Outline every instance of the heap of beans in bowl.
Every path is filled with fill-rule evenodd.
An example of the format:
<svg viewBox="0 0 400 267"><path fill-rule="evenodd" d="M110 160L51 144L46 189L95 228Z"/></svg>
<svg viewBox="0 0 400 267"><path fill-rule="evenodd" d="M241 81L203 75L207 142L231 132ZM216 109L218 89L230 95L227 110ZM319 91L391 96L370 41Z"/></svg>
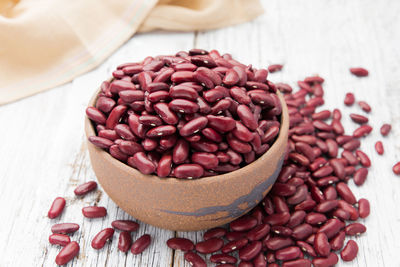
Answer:
<svg viewBox="0 0 400 267"><path fill-rule="evenodd" d="M154 174L160 177L172 177L190 179L216 175L230 172L251 163L268 150L278 135L280 127L281 105L275 85L267 80L268 70L245 65L235 60L228 54L221 55L215 49L209 52L201 49L193 49L188 52L180 52L175 55L148 57L141 62L122 64L113 72L113 80L103 82L95 106L87 108L86 114L96 126L97 136L89 136L89 141L95 145L108 151L112 156L145 174Z"/></svg>

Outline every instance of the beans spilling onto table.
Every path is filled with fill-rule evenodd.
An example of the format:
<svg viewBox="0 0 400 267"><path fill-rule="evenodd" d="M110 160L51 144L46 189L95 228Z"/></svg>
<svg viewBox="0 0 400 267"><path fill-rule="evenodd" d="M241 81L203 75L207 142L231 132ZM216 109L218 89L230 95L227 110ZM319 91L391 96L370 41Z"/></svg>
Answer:
<svg viewBox="0 0 400 267"><path fill-rule="evenodd" d="M142 62L121 64L113 73L113 80L103 82L100 93L94 107L88 107L86 113L96 127L97 135L89 137L89 141L99 147L106 150L115 158L137 169L144 174L154 174L160 177L172 177L190 179L227 173L251 163L268 150L278 136L280 127L281 104L274 84L267 80L268 70L245 65L235 60L228 54L221 55L216 49L209 52L201 49L193 49L188 52L180 52L173 56L146 57ZM277 71L283 67L275 64L270 70Z"/></svg>
<svg viewBox="0 0 400 267"><path fill-rule="evenodd" d="M324 104L323 78L314 75L298 82L300 90L293 92L292 87L283 83L277 83L274 87L283 93L288 107L290 118L289 140L284 164L275 184L268 195L250 212L227 225L207 230L203 236L203 240L196 243L186 238L176 237L169 239L166 244L171 249L183 251L185 260L194 266L207 266L204 255L211 254L208 259L219 266L262 267L307 267L312 265L318 267L334 266L339 260L339 254L343 261L351 261L357 257L358 246L355 240L346 241L346 237L358 236L366 232L366 227L357 220L367 218L371 212L369 200L355 196L347 183L352 180L358 187L365 183L371 162L367 154L360 150L361 141L373 130L366 115L351 113L350 117L359 127L351 134L346 134L341 122L342 114L339 109L329 110L315 110ZM117 248L122 252L141 253L151 244L151 235L145 234L132 241L132 235L139 227L138 223L128 220L114 220L110 227L102 230L92 238L91 245L94 249L102 249L113 237L116 230L120 231ZM56 259L57 264L62 265L73 259L79 252L79 245L69 237L79 230L79 225L74 223L60 223L52 226L49 243L63 247ZM118 126L124 119L119 118L113 130L107 128L107 111L103 109L102 113L105 120L94 120L101 135L106 137L110 145L90 140L113 153L111 147L116 144L120 146L129 135L128 126ZM82 209L83 216L89 219L107 216L105 207L89 206ZM52 219L59 217L65 208L65 199L58 197L54 201L47 215ZM97 188L97 183L92 181L78 186L74 192L77 197L83 197ZM151 151L146 153L142 142L136 146L142 153L133 156L148 158L152 163ZM357 101L352 93L345 96L345 104L351 106ZM381 136L386 137L391 129L390 124L385 124L380 128ZM364 101L358 101L359 106L366 113L371 112L371 107ZM219 131L212 127L201 130L203 137ZM143 65L130 65L132 72L142 73ZM245 132L251 128L236 121L237 130ZM375 146L377 153L383 155L383 143L379 140ZM267 122L264 135L278 123ZM394 174L400 174L400 162L393 166ZM176 136L175 146L187 139ZM109 106L108 113L118 107L115 103ZM192 153L198 157L212 161L207 156ZM257 123L256 134L263 124L262 120ZM178 57L187 57L187 53L178 53ZM118 69L122 79L124 75L121 70L129 65ZM172 173L163 170L164 178ZM111 95L107 98L120 103ZM157 150L162 142L160 138L159 144L154 145ZM207 53L200 50L193 50L197 53ZM125 118L129 118L132 114L125 113ZM177 113L180 119L187 117ZM139 92L140 85L133 92ZM158 165L167 164L159 161ZM273 66L275 71L281 70ZM172 160L170 153L170 165Z"/></svg>

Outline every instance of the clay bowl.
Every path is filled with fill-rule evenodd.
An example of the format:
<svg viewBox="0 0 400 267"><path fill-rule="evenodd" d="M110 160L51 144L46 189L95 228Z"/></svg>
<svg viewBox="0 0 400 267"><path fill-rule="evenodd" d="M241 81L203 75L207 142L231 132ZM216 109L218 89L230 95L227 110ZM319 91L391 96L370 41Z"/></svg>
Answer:
<svg viewBox="0 0 400 267"><path fill-rule="evenodd" d="M145 175L133 168L113 158L110 154L88 142L88 147L91 163L98 180L108 195L118 206L138 220L165 229L180 231L187 231L207 229L225 224L246 213L259 203L272 187L282 167L287 144L289 121L289 116L285 102L281 94L278 94L282 105L281 128L278 138L268 151L251 164L232 172L226 174L192 180L185 180L173 178L162 178L152 175ZM95 135L95 129L90 121L86 116L85 121L85 129L87 137ZM90 99L89 106L94 106L99 91Z"/></svg>

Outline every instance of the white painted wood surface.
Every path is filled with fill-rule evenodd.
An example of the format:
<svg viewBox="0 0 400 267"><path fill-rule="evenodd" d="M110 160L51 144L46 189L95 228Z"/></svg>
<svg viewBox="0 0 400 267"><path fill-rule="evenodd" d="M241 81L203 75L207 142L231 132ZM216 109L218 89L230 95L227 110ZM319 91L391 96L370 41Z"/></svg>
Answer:
<svg viewBox="0 0 400 267"><path fill-rule="evenodd" d="M79 241L81 247L80 256L67 266L190 266L183 261L182 252L173 253L165 244L166 240L174 235L188 237L194 241L201 239L201 232L177 233L142 224L140 229L132 238L139 237L143 232L153 235L152 245L142 255L134 256L130 253L124 254L117 250L118 236L101 251L94 251L90 246L91 239L99 230L110 225L114 218L130 218L104 194L99 191L79 200L74 197L73 190L76 185L95 178L87 154L83 129L84 110L90 97L102 81L110 76L111 72L119 63L141 59L146 56L171 53L196 47L208 49L214 48L231 53L241 61L262 67L275 63L285 63L283 72L269 75L271 80L287 82L292 84L308 75L317 73L325 78L326 108L340 107L345 111L344 122L346 129L355 129L348 117L349 112L361 112L358 107L344 107L342 103L345 92L354 92L358 100L366 100L374 107L369 119L375 128L371 136L363 141L362 149L371 157L373 164L367 182L359 188L350 183L357 197L367 197L371 203L371 216L364 221L368 229L367 233L356 238L359 245L359 255L355 261L348 263L340 261L339 266L400 266L400 207L400 178L393 175L391 168L394 163L400 160L400 52L400 1L361 0L351 1L292 0L288 1L265 0L264 5L266 13L252 22L215 31L196 33L164 33L156 32L137 35L124 45L98 68L77 78L72 82L49 91L14 103L0 107L0 208L0 266L55 266L54 259L60 249L47 243L51 225L60 222L77 222L82 228L71 238ZM103 220L89 220L82 217L81 210L83 206L95 203L108 208L108 216ZM45 216L50 205L55 196L66 196L67 208L60 218L51 221ZM370 71L370 77L360 79L350 75L348 69L352 66L364 66ZM384 121L393 124L392 133L383 139L377 130ZM386 150L384 156L378 156L373 149L376 140L382 140Z"/></svg>

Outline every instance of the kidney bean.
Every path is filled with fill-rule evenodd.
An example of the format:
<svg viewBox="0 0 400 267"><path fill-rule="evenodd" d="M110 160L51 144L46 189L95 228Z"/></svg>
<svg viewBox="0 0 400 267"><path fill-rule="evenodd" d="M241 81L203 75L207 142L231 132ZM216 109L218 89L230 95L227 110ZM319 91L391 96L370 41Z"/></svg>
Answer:
<svg viewBox="0 0 400 267"><path fill-rule="evenodd" d="M376 152L380 155L383 155L384 154L384 150L383 143L381 141L377 141L375 144L375 148Z"/></svg>
<svg viewBox="0 0 400 267"><path fill-rule="evenodd" d="M352 93L346 93L345 97L344 102L345 105L350 106L354 104L355 100L354 94Z"/></svg>
<svg viewBox="0 0 400 267"><path fill-rule="evenodd" d="M313 266L318 267L327 267L334 266L338 261L338 257L335 253L331 252L328 257L314 258L312 261Z"/></svg>
<svg viewBox="0 0 400 267"><path fill-rule="evenodd" d="M350 204L343 200L339 200L338 203L338 207L350 213L350 220L357 220L359 216L358 210L355 208Z"/></svg>
<svg viewBox="0 0 400 267"><path fill-rule="evenodd" d="M355 204L357 201L354 195L350 189L345 183L341 182L336 185L336 190L342 199L349 203L350 204Z"/></svg>
<svg viewBox="0 0 400 267"><path fill-rule="evenodd" d="M391 130L391 126L390 124L386 124L386 123L382 125L380 129L380 132L382 136L387 136Z"/></svg>
<svg viewBox="0 0 400 267"><path fill-rule="evenodd" d="M363 165L365 167L369 167L371 166L371 162L369 158L365 153L360 150L356 150L356 154L357 158L360 160L361 165Z"/></svg>
<svg viewBox="0 0 400 267"><path fill-rule="evenodd" d="M131 232L135 231L139 228L139 224L133 221L129 220L116 220L111 223L112 227L113 227L119 230L127 232Z"/></svg>
<svg viewBox="0 0 400 267"><path fill-rule="evenodd" d="M178 238L172 238L167 241L167 246L171 248L171 249L178 250L178 249L187 252L185 251L190 251L194 249L194 245L192 241L188 239L184 238L180 238L176 237Z"/></svg>
<svg viewBox="0 0 400 267"><path fill-rule="evenodd" d="M282 213L272 214L264 218L263 221L265 223L267 223L273 226L276 225L282 225L286 224L289 220L290 219L290 215L288 212L284 212Z"/></svg>
<svg viewBox="0 0 400 267"><path fill-rule="evenodd" d="M123 252L127 252L131 246L132 240L130 232L123 231L125 232L121 232L119 236L118 247L119 250Z"/></svg>
<svg viewBox="0 0 400 267"><path fill-rule="evenodd" d="M309 244L303 241L296 241L296 245L303 251L307 253L309 255L313 257L316 257L317 255L313 247Z"/></svg>
<svg viewBox="0 0 400 267"><path fill-rule="evenodd" d="M392 168L392 170L394 174L399 175L400 173L400 162L397 162ZM359 170L363 169L364 168L360 168Z"/></svg>
<svg viewBox="0 0 400 267"><path fill-rule="evenodd" d="M66 264L70 261L79 253L79 248L80 250L79 244L75 241L71 241L73 242L68 243L58 254L56 257L55 262L57 265L62 265Z"/></svg>
<svg viewBox="0 0 400 267"><path fill-rule="evenodd" d="M139 238L134 242L133 243L130 249L132 253L132 254L136 255L141 253L150 245L151 241L151 236L147 234L145 234Z"/></svg>
<svg viewBox="0 0 400 267"><path fill-rule="evenodd" d="M216 238L220 238L224 237L227 232L227 230L221 227L215 227L217 228L213 228L206 231L203 236L204 240L207 240L214 237Z"/></svg>
<svg viewBox="0 0 400 267"><path fill-rule="evenodd" d="M353 177L354 181L355 184L359 186L363 184L365 181L367 177L368 173L368 169L366 168L361 168L357 169Z"/></svg>
<svg viewBox="0 0 400 267"><path fill-rule="evenodd" d="M132 166L132 165L139 169L139 171L145 174L149 174L153 173L156 169L156 167L154 163L149 159L148 158L144 152L138 152L132 157L128 158L128 164Z"/></svg>
<svg viewBox="0 0 400 267"><path fill-rule="evenodd" d="M75 231L79 230L79 225L74 223L60 223L58 224L54 224L51 228L52 233L57 234L67 234L77 232Z"/></svg>
<svg viewBox="0 0 400 267"><path fill-rule="evenodd" d="M292 228L296 227L297 226L303 222L306 216L306 212L302 211L294 211L291 215L291 216L287 224L287 227Z"/></svg>
<svg viewBox="0 0 400 267"><path fill-rule="evenodd" d="M193 252L189 251L184 254L184 259L190 263L193 267L207 267L207 265L205 261L197 254Z"/></svg>
<svg viewBox="0 0 400 267"><path fill-rule="evenodd" d="M365 218L369 216L370 210L370 204L368 200L363 198L361 198L358 202L359 213L359 217L361 218Z"/></svg>
<svg viewBox="0 0 400 267"><path fill-rule="evenodd" d="M213 154L204 152L194 152L191 157L192 162L195 163L202 165L205 169L210 169L215 167L218 166L219 161L218 160L217 156Z"/></svg>
<svg viewBox="0 0 400 267"><path fill-rule="evenodd" d="M315 236L314 242L314 246L315 250L318 254L319 255L323 257L327 257L329 254L331 250L331 247L328 241L328 239L325 233L319 232L317 232Z"/></svg>
<svg viewBox="0 0 400 267"><path fill-rule="evenodd" d="M174 176L177 178L182 178L191 179L198 178L202 176L204 172L204 170L202 166L198 164L181 164L174 169Z"/></svg>
<svg viewBox="0 0 400 267"><path fill-rule="evenodd" d="M282 267L311 267L311 261L307 259L295 259L297 260L286 261L282 263Z"/></svg>
<svg viewBox="0 0 400 267"><path fill-rule="evenodd" d="M214 238L216 237L197 243L195 246L196 251L197 251L203 254L208 254L213 253L221 249L224 244L223 240L219 238Z"/></svg>
<svg viewBox="0 0 400 267"><path fill-rule="evenodd" d="M321 227L320 228L318 232L323 233L324 233L327 235L328 239L334 236L344 227L344 223L339 220L334 218L335 219L330 219Z"/></svg>
<svg viewBox="0 0 400 267"><path fill-rule="evenodd" d="M91 244L92 248L97 249L102 249L107 241L107 240L111 239L114 233L114 229L110 228L106 228L106 229L101 230L92 240Z"/></svg>
<svg viewBox="0 0 400 267"><path fill-rule="evenodd" d="M284 196L289 196L293 195L296 191L296 187L291 185L280 183L275 183L272 189L272 191L275 195Z"/></svg>
<svg viewBox="0 0 400 267"><path fill-rule="evenodd" d="M98 98L96 102L96 108L100 111L105 113L109 113L114 107L116 103L114 100L108 97L107 97L102 96ZM93 115L92 111L93 113L93 110L89 111L93 116L95 113L95 117L98 118L97 115L99 115L96 110ZM100 117L102 117L101 114Z"/></svg>
<svg viewBox="0 0 400 267"><path fill-rule="evenodd" d="M293 245L294 243L292 239L288 237L273 237L269 239L263 241L263 243L268 249L273 250L277 250Z"/></svg>
<svg viewBox="0 0 400 267"><path fill-rule="evenodd" d="M275 254L275 258L279 260L287 261L295 259L299 257L301 252L298 246L291 246L289 247L283 248L276 251Z"/></svg>
<svg viewBox="0 0 400 267"><path fill-rule="evenodd" d="M294 228L293 229L292 237L296 239L297 240L303 240L308 237L308 236L312 234L312 226L306 223L299 225Z"/></svg>
<svg viewBox="0 0 400 267"><path fill-rule="evenodd" d="M230 147L234 150L239 153L248 153L252 151L252 147L250 144L242 142L238 139L233 136L232 134L228 134L227 139L227 141Z"/></svg>
<svg viewBox="0 0 400 267"><path fill-rule="evenodd" d="M372 127L366 124L365 124L361 126L355 130L354 129L353 135L354 137L359 138L367 135L372 131Z"/></svg>
<svg viewBox="0 0 400 267"><path fill-rule="evenodd" d="M93 206L90 206L82 208L82 212L85 217L90 218L96 218L105 217L107 214L107 210L103 207Z"/></svg>
<svg viewBox="0 0 400 267"><path fill-rule="evenodd" d="M365 232L366 231L366 227L363 224L359 223L354 223L350 224L345 227L345 231L346 235L352 236L356 235L360 235L360 234Z"/></svg>
<svg viewBox="0 0 400 267"><path fill-rule="evenodd" d="M365 69L361 67L352 67L354 68L350 68L350 72L354 75L358 77L363 77L368 76L368 70Z"/></svg>
<svg viewBox="0 0 400 267"><path fill-rule="evenodd" d="M81 196L85 195L90 192L96 189L97 187L97 183L94 181L91 181L84 183L75 188L74 193L77 196Z"/></svg>
<svg viewBox="0 0 400 267"><path fill-rule="evenodd" d="M282 70L283 66L284 65L278 64L274 64L269 66L268 65L268 70L271 74L272 73Z"/></svg>
<svg viewBox="0 0 400 267"><path fill-rule="evenodd" d="M253 115L253 114L248 106L242 104L240 105L239 105L237 109L237 113L243 124L251 130L255 130L256 129L258 125L256 120Z"/></svg>
<svg viewBox="0 0 400 267"><path fill-rule="evenodd" d="M306 199L307 195L307 186L305 185L301 185L296 189L296 193L287 199L287 203L293 205L294 205L298 204L302 202Z"/></svg>
<svg viewBox="0 0 400 267"><path fill-rule="evenodd" d="M215 254L210 257L210 261L214 263L223 263L221 264L229 263L233 263L233 264L237 262L237 259L234 257L230 255L226 254Z"/></svg>
<svg viewBox="0 0 400 267"><path fill-rule="evenodd" d="M109 154L110 152L111 156L119 160L124 162L127 161L128 155L124 154L119 148L119 145L112 145L109 149Z"/></svg>
<svg viewBox="0 0 400 267"><path fill-rule="evenodd" d="M320 213L311 212L310 214L309 212L305 218L305 222L312 225L319 225L323 223L327 220L327 218L324 214Z"/></svg>
<svg viewBox="0 0 400 267"><path fill-rule="evenodd" d="M339 233L330 240L331 249L334 251L338 251L339 250L343 247L345 238L345 233L344 231L340 231Z"/></svg>
<svg viewBox="0 0 400 267"><path fill-rule="evenodd" d="M88 139L91 143L100 148L102 148L107 149L114 144L113 141L110 140L102 137L94 136L90 136Z"/></svg>
<svg viewBox="0 0 400 267"><path fill-rule="evenodd" d="M349 240L344 248L341 252L340 254L343 261L351 261L357 256L358 250L358 246L356 242L352 240Z"/></svg>
<svg viewBox="0 0 400 267"><path fill-rule="evenodd" d="M261 250L262 248L262 243L259 241L253 241L244 247L239 250L239 257L240 259L245 261L249 261L256 257Z"/></svg>
<svg viewBox="0 0 400 267"><path fill-rule="evenodd" d="M52 219L56 218L61 215L62 212L64 208L66 203L65 199L61 197L57 197L53 202L48 212L48 218Z"/></svg>
<svg viewBox="0 0 400 267"><path fill-rule="evenodd" d="M236 127L236 122L232 118L219 116L209 115L207 115L208 123L209 126L219 132L223 133L228 132L232 130Z"/></svg>
<svg viewBox="0 0 400 267"><path fill-rule="evenodd" d="M70 237L66 235L62 234L53 234L49 236L49 243L55 245L65 246L71 242Z"/></svg>
<svg viewBox="0 0 400 267"><path fill-rule="evenodd" d="M176 114L169 108L168 104L160 102L155 104L154 105L154 109L164 122L168 124L175 124L178 122L178 118Z"/></svg>
<svg viewBox="0 0 400 267"><path fill-rule="evenodd" d="M291 236L292 232L293 232L290 228L282 226L272 226L271 228L271 232L276 234L277 235L286 237Z"/></svg>

